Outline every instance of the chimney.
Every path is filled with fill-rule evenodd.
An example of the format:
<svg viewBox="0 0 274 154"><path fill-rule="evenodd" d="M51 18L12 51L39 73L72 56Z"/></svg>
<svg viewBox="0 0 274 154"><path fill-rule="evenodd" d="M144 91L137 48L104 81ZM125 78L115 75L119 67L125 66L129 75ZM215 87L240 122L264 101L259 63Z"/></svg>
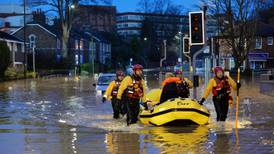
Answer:
<svg viewBox="0 0 274 154"><path fill-rule="evenodd" d="M10 28L10 22L5 22L4 25L5 28Z"/></svg>

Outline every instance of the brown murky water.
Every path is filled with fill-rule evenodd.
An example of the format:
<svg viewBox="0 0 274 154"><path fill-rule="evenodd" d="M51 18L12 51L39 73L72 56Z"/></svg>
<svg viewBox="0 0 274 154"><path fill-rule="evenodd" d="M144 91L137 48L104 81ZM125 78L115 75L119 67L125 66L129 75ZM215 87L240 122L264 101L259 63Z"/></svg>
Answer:
<svg viewBox="0 0 274 154"><path fill-rule="evenodd" d="M237 134L234 128L235 108L232 108L229 113L229 119L224 123L219 123L215 122L215 115L213 106L209 98L206 105L212 113L210 123L205 126L173 127L161 127L145 126L141 124L135 125L128 127L125 123L125 119L115 120L112 119L112 111L110 103L101 103L101 96L93 89L91 78L83 78L79 81L76 81L71 78L53 78L51 79L23 80L10 82L0 83L0 145L1 153L7 154L20 153L40 154L41 153L65 154L76 153L117 153L121 154L150 153L274 153L274 97L267 96L259 93L258 83L244 80L241 90L240 113L239 112L240 127ZM147 77L149 87L158 87L158 82L155 76ZM198 94L201 95L201 89Z"/></svg>

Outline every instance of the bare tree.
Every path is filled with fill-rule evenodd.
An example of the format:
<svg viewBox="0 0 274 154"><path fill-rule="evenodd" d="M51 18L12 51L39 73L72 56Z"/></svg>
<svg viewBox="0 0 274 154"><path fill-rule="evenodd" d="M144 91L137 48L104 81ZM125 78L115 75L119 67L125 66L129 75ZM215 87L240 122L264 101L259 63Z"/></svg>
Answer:
<svg viewBox="0 0 274 154"><path fill-rule="evenodd" d="M182 15L184 10L183 11L183 6L172 3L172 0L140 0L138 4L139 4L139 10L137 11L144 13L151 13L158 14L154 16L152 15L144 16L144 19L142 23L142 28L141 37L142 39L146 38L146 39L143 44L145 45L144 48L144 53L146 53L148 57L147 57L150 61L154 61L155 62L159 60L161 47L163 40L167 40L169 46L170 45L175 42L174 37L178 32L183 30L181 26L179 25L182 25L182 19L180 15ZM161 16L164 15L166 16Z"/></svg>
<svg viewBox="0 0 274 154"><path fill-rule="evenodd" d="M152 13L163 14L180 15L184 9L182 5L176 5L170 0L140 0L138 4L139 8L138 11L145 13Z"/></svg>
<svg viewBox="0 0 274 154"><path fill-rule="evenodd" d="M68 54L68 44L70 33L72 27L73 15L75 11L74 12L74 8L76 9L79 4L96 4L100 2L108 4L111 4L112 1L110 0L32 0L32 4L35 6L47 6L48 10L49 11L53 11L57 13L58 17L61 22L61 26L62 36L61 41L62 39L62 54L63 58L67 58Z"/></svg>
<svg viewBox="0 0 274 154"><path fill-rule="evenodd" d="M138 4L140 8L139 7L138 11L146 13L151 13L152 11L151 4L152 6L152 1L150 0L140 0Z"/></svg>
<svg viewBox="0 0 274 154"><path fill-rule="evenodd" d="M245 60L248 62L248 54L253 44L255 39L257 20L257 14L261 4L260 0L203 0L209 7L209 11L216 20L217 18L218 26L218 30L220 34L227 43L231 50L234 61L237 69ZM247 69L249 69L249 65L247 65Z"/></svg>

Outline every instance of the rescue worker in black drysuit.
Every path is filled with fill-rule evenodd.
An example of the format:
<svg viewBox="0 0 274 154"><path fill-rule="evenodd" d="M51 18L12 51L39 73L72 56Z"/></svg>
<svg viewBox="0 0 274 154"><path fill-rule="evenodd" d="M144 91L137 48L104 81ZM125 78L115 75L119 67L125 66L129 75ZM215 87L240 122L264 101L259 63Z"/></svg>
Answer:
<svg viewBox="0 0 274 154"><path fill-rule="evenodd" d="M142 77L142 72L143 68L142 65L137 64L133 66L133 74L130 76L125 77L123 81L122 81L118 91L117 98L117 99L121 101L122 98L123 104L124 102L127 107L127 125L137 123L140 109L140 105L139 103L142 98L143 103L144 102L146 102L146 98L145 94L146 88L144 79Z"/></svg>
<svg viewBox="0 0 274 154"><path fill-rule="evenodd" d="M126 114L126 112L125 105L121 102L117 101L117 96L119 87L121 83L124 78L125 75L123 71L119 70L116 73L116 80L112 81L109 85L102 99L102 102L104 102L107 100L105 99L111 100L113 112L113 117L114 119L118 119L120 117L120 113L122 115Z"/></svg>
<svg viewBox="0 0 274 154"><path fill-rule="evenodd" d="M224 75L224 71L222 67L217 66L217 67L214 68L215 77L210 80L205 90L203 98L199 101L202 106L205 100L212 91L214 105L217 116L216 120L219 121L225 121L227 117L229 105L233 106L233 100L231 96L230 97L231 92L231 88L235 90L239 89L241 86L241 84L240 83L236 83L229 75Z"/></svg>

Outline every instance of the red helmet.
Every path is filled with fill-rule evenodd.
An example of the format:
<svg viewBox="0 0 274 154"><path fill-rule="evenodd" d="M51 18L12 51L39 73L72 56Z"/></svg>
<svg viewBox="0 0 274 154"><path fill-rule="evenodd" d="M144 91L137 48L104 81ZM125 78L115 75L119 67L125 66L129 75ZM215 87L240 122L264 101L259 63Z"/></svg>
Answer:
<svg viewBox="0 0 274 154"><path fill-rule="evenodd" d="M214 73L217 74L217 72L221 71L224 72L223 68L219 66L216 66L214 69Z"/></svg>
<svg viewBox="0 0 274 154"><path fill-rule="evenodd" d="M116 70L116 74L117 78L119 76L125 76L124 72L122 70L118 70L117 72Z"/></svg>
<svg viewBox="0 0 274 154"><path fill-rule="evenodd" d="M143 66L139 64L135 64L133 67L134 72L135 71L139 69L139 70L143 70Z"/></svg>
<svg viewBox="0 0 274 154"><path fill-rule="evenodd" d="M180 70L176 70L175 73L175 75L181 75L183 72Z"/></svg>

